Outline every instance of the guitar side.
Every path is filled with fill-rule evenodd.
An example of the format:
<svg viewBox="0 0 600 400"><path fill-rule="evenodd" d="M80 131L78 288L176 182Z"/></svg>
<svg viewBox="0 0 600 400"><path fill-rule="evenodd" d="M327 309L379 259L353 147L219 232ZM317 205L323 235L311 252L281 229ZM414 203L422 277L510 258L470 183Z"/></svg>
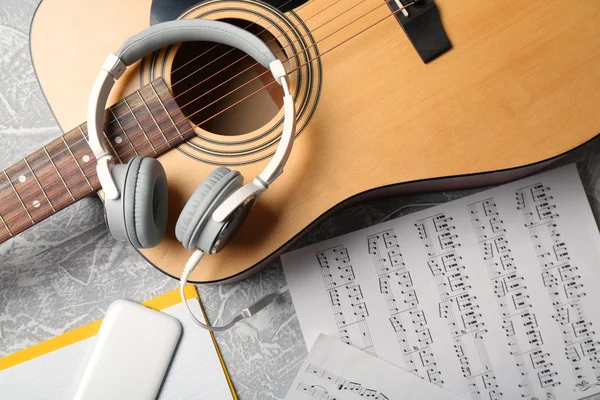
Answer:
<svg viewBox="0 0 600 400"><path fill-rule="evenodd" d="M558 2L482 2L466 0L457 4L438 0L444 24L455 48L430 64L423 65L393 16L322 58L322 85L315 111L298 138L283 177L265 193L234 241L219 256L209 257L191 278L197 282L223 282L243 276L290 244L325 214L367 193L369 197L387 191L407 191L481 184L481 174L476 178L427 181L431 179L506 170L511 174L491 174L496 183L533 170L515 168L539 163L564 153L595 137L600 130L600 121L595 115L600 105L600 28L595 22L600 18L600 5L592 0L581 1L576 8L562 9ZM104 58L128 37L148 26L150 0L133 0L128 2L91 0L81 7L70 0L43 0L32 24L31 49L35 68L46 97L62 129L67 130L85 120L87 98L93 81ZM196 161L177 150L159 157L168 174L170 210L169 235L157 248L143 251L143 255L162 271L176 277L189 254L173 237L175 218L199 182L214 168L213 163ZM324 12L314 17L326 4L314 1L296 11L297 17L306 22L321 52L390 14L385 6L370 12L379 2L366 2L332 21L334 14ZM113 102L141 86L140 69L132 68L112 96ZM248 180L264 166L265 160L236 166ZM206 7L241 6L243 2L212 1ZM220 11L213 14L218 17L241 17L241 11ZM366 14L361 22L334 33L356 18ZM203 132L207 138L226 140L222 136ZM248 132L240 138L256 137L258 132ZM163 54L166 65L171 59L169 54ZM164 78L169 82L168 67Z"/></svg>

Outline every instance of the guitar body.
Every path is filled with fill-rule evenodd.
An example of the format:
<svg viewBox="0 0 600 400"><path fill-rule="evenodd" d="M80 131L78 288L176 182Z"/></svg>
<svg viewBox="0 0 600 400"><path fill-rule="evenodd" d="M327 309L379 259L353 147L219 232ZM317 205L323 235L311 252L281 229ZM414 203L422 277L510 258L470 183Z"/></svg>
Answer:
<svg viewBox="0 0 600 400"><path fill-rule="evenodd" d="M434 182L466 185L463 179L427 180L512 169L554 158L594 138L600 130L600 3L596 0L583 0L568 6L558 1L437 0L445 29L454 48L429 64L423 64L387 5L380 0L330 2L314 0L283 14L252 0L238 1L206 1L183 14L182 18L224 19L245 26L253 21L264 40L277 39L281 59L288 59L288 70L294 69L383 18L389 17L291 75L297 105L299 134L283 176L261 198L233 242L219 255L205 258L191 278L197 282L224 282L245 276L283 250L325 213L363 194L376 195L384 188L402 190L402 183L420 181L419 189L432 190ZM148 26L152 0L90 0L82 3L69 0L43 0L36 14L31 31L31 50L36 71L48 101L62 129L68 130L85 120L88 95L103 60L127 38ZM177 278L189 254L174 237L174 226L179 212L197 186L217 164L240 170L247 181L262 169L276 146L281 122L280 93L271 86L240 107L233 107L220 118L196 128L197 138L159 157L168 174L170 211L169 234L158 247L142 252L152 265ZM188 45L165 48L128 71L111 95L113 103L156 77L162 77L175 95L191 87L178 81L211 61L211 52L190 62L199 52ZM193 99L215 86L208 81L184 94ZM262 71L250 68L249 75L228 88L233 89ZM267 83L260 77L249 85L247 94ZM199 73L206 80L216 71L209 65ZM518 169L511 175L492 175L496 181L519 176ZM468 184L483 184L480 174ZM221 108L212 104L208 109L213 114ZM202 53L214 45L201 44Z"/></svg>

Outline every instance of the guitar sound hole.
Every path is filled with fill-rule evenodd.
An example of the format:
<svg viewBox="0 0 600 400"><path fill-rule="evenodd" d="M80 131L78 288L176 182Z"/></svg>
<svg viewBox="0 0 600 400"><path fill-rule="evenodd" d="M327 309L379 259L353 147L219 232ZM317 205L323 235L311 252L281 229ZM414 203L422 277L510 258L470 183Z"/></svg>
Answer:
<svg viewBox="0 0 600 400"><path fill-rule="evenodd" d="M258 76L267 70L244 53L229 46L210 42L189 42L181 45L174 57L171 75L171 85L178 104L190 121L205 130L219 135L238 135L252 132L264 126L275 117L282 106L283 91L279 85L273 84L244 100L245 97L262 88L273 80L271 73ZM270 32L261 32L265 29L255 23L249 28L250 22L238 19L226 19L225 21L244 28L260 37L277 54L276 50L282 47Z"/></svg>

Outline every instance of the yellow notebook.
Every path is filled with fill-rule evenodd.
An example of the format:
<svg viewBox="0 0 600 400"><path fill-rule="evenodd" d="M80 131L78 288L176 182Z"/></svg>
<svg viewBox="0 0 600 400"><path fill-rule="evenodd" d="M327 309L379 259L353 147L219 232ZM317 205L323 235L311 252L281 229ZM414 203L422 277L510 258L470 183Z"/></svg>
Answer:
<svg viewBox="0 0 600 400"><path fill-rule="evenodd" d="M22 399L59 400L72 398L78 385L89 355L95 342L95 337L101 324L100 320L0 359L0 399L18 400ZM195 324L188 315L185 306L181 301L178 289L166 294L144 302L147 307L164 312L177 318L182 324L183 332L180 342L162 386L159 399L178 399L199 398L206 400L237 399L225 366L213 335ZM197 316L204 316L195 286L189 285L185 288L186 300Z"/></svg>

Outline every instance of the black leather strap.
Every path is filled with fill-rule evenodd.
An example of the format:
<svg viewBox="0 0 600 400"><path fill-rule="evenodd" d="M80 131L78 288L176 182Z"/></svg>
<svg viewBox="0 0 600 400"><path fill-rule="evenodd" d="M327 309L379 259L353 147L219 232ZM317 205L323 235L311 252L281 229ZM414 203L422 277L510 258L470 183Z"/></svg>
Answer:
<svg viewBox="0 0 600 400"><path fill-rule="evenodd" d="M447 51L451 49L452 46L442 24L439 12L434 0L419 0L416 5L408 7L406 10L410 16L405 16L402 11L396 11L400 9L395 0L390 0L388 4L391 10L395 12L396 19L398 20L424 63L428 63ZM400 0L402 4L409 4L410 0Z"/></svg>

